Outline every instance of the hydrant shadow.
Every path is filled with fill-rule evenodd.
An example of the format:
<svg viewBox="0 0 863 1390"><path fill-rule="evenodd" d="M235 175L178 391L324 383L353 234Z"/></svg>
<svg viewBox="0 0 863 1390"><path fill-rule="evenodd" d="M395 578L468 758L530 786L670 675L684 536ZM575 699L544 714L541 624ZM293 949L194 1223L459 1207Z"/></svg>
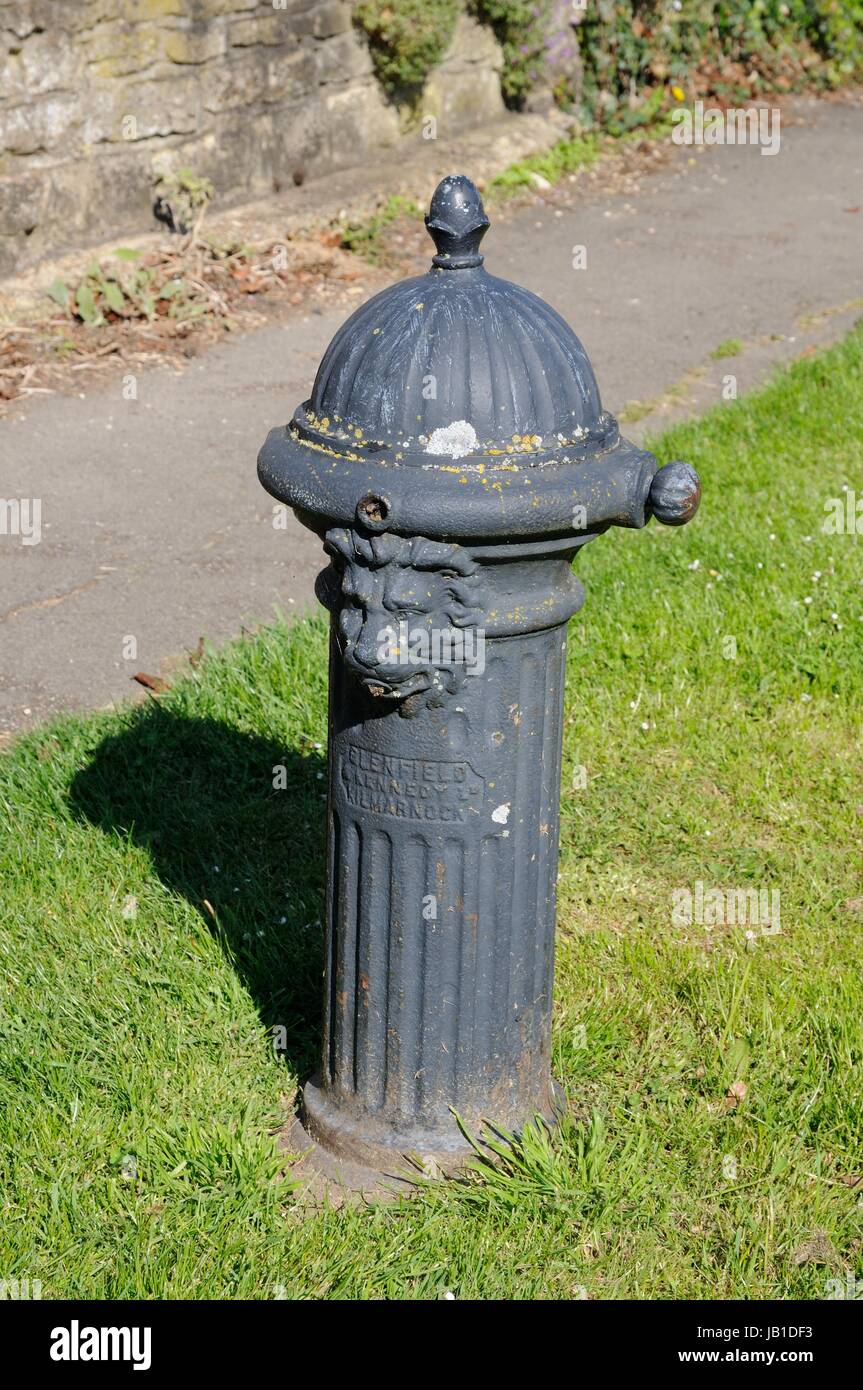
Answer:
<svg viewBox="0 0 863 1390"><path fill-rule="evenodd" d="M322 958L321 929L325 890L324 867L325 761L320 751L301 752L210 718L187 717L153 702L132 712L124 730L103 740L71 784L69 795L75 815L107 833L121 836L146 849L164 886L184 896L198 911L236 969L290 1069L302 1080L314 1069L319 1044Z"/></svg>

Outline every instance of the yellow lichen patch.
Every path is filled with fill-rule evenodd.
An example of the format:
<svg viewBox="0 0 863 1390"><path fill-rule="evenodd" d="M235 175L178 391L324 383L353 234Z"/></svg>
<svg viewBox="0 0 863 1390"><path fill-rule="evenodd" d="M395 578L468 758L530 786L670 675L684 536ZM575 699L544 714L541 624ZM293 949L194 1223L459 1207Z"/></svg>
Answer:
<svg viewBox="0 0 863 1390"><path fill-rule="evenodd" d="M314 440L304 438L298 441L306 448L313 449L326 455L335 461L341 460L345 461L362 462L361 456L351 451L344 453L338 451Z"/></svg>

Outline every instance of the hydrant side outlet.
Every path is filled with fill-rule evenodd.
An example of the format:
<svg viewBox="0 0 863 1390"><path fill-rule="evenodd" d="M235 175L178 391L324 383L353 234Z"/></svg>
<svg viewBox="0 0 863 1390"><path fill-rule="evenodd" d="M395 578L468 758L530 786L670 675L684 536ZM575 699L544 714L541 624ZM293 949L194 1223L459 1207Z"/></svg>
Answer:
<svg viewBox="0 0 863 1390"><path fill-rule="evenodd" d="M321 537L330 562L318 580L317 595L331 612L327 905L323 1048L320 1072L304 1089L300 1138L313 1142L312 1164L343 1177L403 1172L412 1158L428 1171L453 1171L472 1153L462 1127L478 1137L486 1121L513 1132L538 1115L552 1124L562 1099L550 1076L550 1047L566 625L584 599L571 565L580 548L612 525L641 527L653 516L672 526L690 520L699 502L699 479L688 465L675 462L658 471L655 458L620 438L615 418L603 410L588 356L566 323L535 295L486 273L478 245L489 224L478 191L464 176L450 176L436 190L426 222L437 248L429 273L391 287L358 309L336 335L322 361L310 396L287 427L272 430L258 457L261 482Z"/></svg>

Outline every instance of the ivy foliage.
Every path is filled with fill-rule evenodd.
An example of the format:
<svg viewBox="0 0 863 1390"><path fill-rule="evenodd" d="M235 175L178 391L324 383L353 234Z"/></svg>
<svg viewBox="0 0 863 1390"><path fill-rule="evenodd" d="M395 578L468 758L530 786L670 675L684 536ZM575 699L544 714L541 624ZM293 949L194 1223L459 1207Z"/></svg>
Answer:
<svg viewBox="0 0 863 1390"><path fill-rule="evenodd" d="M775 90L793 90L806 85L839 86L863 73L863 0L590 0L578 32L584 70L583 100L586 110L603 124L614 124L623 108L636 102L641 94L660 84L675 84L686 90L733 99Z"/></svg>
<svg viewBox="0 0 863 1390"><path fill-rule="evenodd" d="M469 8L479 21L490 26L501 46L504 60L501 83L504 98L510 106L522 106L531 91L543 81L543 71L547 38L553 27L553 5L550 0L469 0Z"/></svg>
<svg viewBox="0 0 863 1390"><path fill-rule="evenodd" d="M809 86L839 86L863 77L863 0L588 0L582 7L573 0L360 0L354 7L354 20L367 37L377 75L386 91L395 97L418 96L430 71L441 61L462 9L493 30L503 50L502 89L509 106L522 107L536 88L548 89L562 107L576 111L585 122L613 129L643 123L643 105L655 112L659 91L675 85L687 93L732 99Z"/></svg>
<svg viewBox="0 0 863 1390"><path fill-rule="evenodd" d="M440 63L451 40L462 5L459 0L360 0L354 5L353 22L367 37L376 75L386 93L394 99L408 99L418 94L431 70Z"/></svg>

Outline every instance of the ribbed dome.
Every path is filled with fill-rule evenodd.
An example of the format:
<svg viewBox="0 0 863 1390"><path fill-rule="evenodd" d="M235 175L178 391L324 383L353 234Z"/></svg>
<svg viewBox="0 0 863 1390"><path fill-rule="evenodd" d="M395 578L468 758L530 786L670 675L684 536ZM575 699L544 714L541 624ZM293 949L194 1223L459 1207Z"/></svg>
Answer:
<svg viewBox="0 0 863 1390"><path fill-rule="evenodd" d="M596 426L602 410L595 378L582 344L562 318L537 295L485 272L477 247L488 224L477 189L462 176L445 179L435 193L426 222L439 250L428 273L393 285L360 307L337 332L320 365L310 403L310 413L329 428L361 430L366 442L405 443L461 420L470 423L482 445L508 441L514 436L540 436L546 448Z"/></svg>
<svg viewBox="0 0 863 1390"><path fill-rule="evenodd" d="M290 421L271 430L257 460L260 480L273 496L293 507L303 523L325 536L334 528L362 538L386 536L485 546L533 540L554 543L562 556L610 525L643 526L651 515L672 526L688 520L698 506L698 480L690 466L675 461L658 471L654 456L621 438L616 420L601 408L595 377L581 344L560 316L533 294L484 272L478 246L488 224L477 189L466 177L445 178L435 192L426 222L437 247L430 273L396 285L360 308L335 336L321 363L311 397L296 408Z"/></svg>

